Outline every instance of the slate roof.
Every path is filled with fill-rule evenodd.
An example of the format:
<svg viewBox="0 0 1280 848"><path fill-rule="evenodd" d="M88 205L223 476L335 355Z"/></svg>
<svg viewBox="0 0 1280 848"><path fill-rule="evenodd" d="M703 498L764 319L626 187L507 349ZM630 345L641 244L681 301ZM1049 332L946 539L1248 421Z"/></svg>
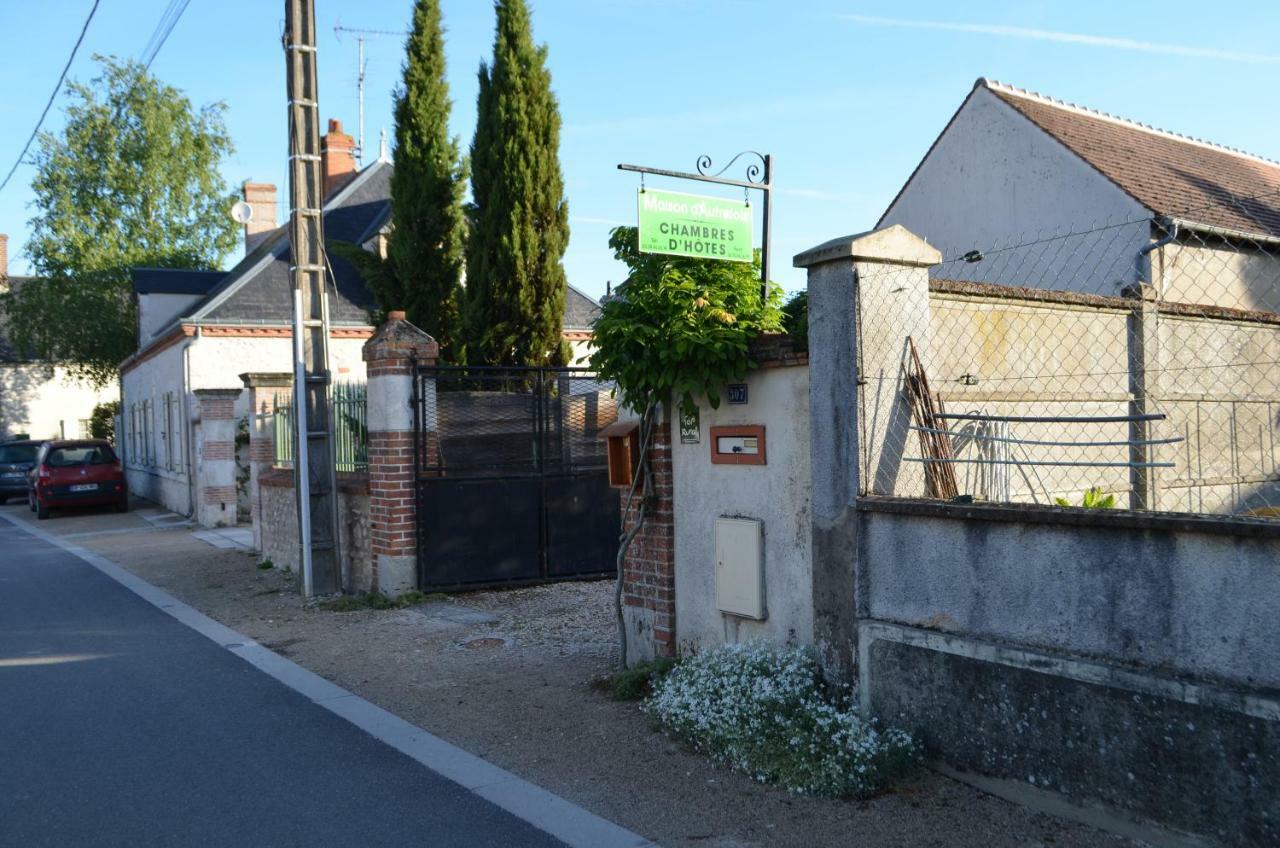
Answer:
<svg viewBox="0 0 1280 848"><path fill-rule="evenodd" d="M592 298L569 284L566 292L563 322L563 328L567 330L589 330L601 312L600 305Z"/></svg>
<svg viewBox="0 0 1280 848"><path fill-rule="evenodd" d="M135 268L131 271L134 291L140 294L168 294L205 295L225 277L227 272L183 269Z"/></svg>
<svg viewBox="0 0 1280 848"><path fill-rule="evenodd" d="M1199 224L1267 237L1280 237L1280 163L1230 148L1169 132L980 78L974 88L984 87L1157 215L1174 217L1192 225Z"/></svg>
<svg viewBox="0 0 1280 848"><path fill-rule="evenodd" d="M330 317L333 325L368 325L370 311L376 307L375 299L354 267L332 250L334 242L360 243L375 234L389 216L391 164L380 161L370 166L327 201L324 216L325 239L338 295L330 303ZM185 318L213 323L290 323L292 307L292 288L289 271L290 260L287 227L280 227L228 273L206 298L189 311Z"/></svg>

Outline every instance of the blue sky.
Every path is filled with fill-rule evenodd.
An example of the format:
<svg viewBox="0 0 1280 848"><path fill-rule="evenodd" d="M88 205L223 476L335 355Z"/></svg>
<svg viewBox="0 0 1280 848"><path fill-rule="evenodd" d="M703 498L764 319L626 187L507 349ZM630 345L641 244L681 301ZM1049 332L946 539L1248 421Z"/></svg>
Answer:
<svg viewBox="0 0 1280 848"><path fill-rule="evenodd" d="M625 273L605 247L609 228L634 221L637 176L615 170L622 161L690 171L700 153L722 162L747 147L774 154L776 186L773 277L789 290L803 286L803 275L789 266L792 255L824 240L871 227L978 77L985 76L1130 118L1275 158L1280 157L1275 91L1280 90L1280 4L1259 2L1142 4L1108 2L918 3L752 0L533 0L535 37L546 44L564 124L561 152L573 234L565 261L570 283L596 296ZM284 3L273 0L193 0L152 68L199 103L223 100L237 151L223 166L228 183L261 179L285 187L284 61L280 45ZM2 1L5 24L0 30L0 68L8 84L0 111L6 131L0 138L0 167L7 171L42 107L88 11L90 0ZM334 25L403 31L411 11L410 0L317 0L322 118L338 118L354 133L356 44L352 35L334 36ZM493 14L488 0L442 0L454 110L451 125L466 147L474 126L476 69L491 51ZM70 76L89 77L92 53L138 56L167 4L165 0L103 0ZM391 91L398 81L402 40L384 35L368 42L366 137L371 162L381 127L391 128ZM32 170L24 166L0 196L0 231L11 234L11 271L23 273ZM702 192L695 184L651 180L650 185ZM45 129L61 126L60 97Z"/></svg>

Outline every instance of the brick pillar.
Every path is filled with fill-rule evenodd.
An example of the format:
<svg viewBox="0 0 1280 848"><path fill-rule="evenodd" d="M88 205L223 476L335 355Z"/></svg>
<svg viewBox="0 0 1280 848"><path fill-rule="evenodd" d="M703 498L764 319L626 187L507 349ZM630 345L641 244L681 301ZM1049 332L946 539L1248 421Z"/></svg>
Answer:
<svg viewBox="0 0 1280 848"><path fill-rule="evenodd" d="M236 524L237 492L235 474L235 404L241 393L241 389L197 389L194 393L199 401L201 440L196 469L197 499L195 514L198 525L206 527L231 526Z"/></svg>
<svg viewBox="0 0 1280 848"><path fill-rule="evenodd" d="M624 618L628 633L628 663L657 657L672 657L676 654L674 528L672 492L673 476L671 445L671 425L669 411L664 409L656 423L648 458L654 499L647 505L643 527L633 540L625 558L623 590ZM625 519L625 530L633 528L637 511L633 505Z"/></svg>
<svg viewBox="0 0 1280 848"><path fill-rule="evenodd" d="M239 375L248 392L249 412L249 487L250 511L254 549L262 551L262 522L259 475L272 467L275 455L273 419L277 395L289 395L292 385L292 375L286 372L272 373L248 372Z"/></svg>
<svg viewBox="0 0 1280 848"><path fill-rule="evenodd" d="M368 399L367 421L369 445L370 529L373 573L372 581L377 590L392 596L417 588L416 533L417 528L414 477L413 412L411 405L414 359L421 365L434 365L438 354L438 345L433 338L407 321L403 311L391 311L387 321L363 347L363 358L367 365Z"/></svg>

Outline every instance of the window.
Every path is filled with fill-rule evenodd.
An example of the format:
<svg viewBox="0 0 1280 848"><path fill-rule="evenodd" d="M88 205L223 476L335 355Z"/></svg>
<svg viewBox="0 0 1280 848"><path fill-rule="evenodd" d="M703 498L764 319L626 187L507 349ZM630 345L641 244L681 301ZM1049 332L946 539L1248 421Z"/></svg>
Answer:
<svg viewBox="0 0 1280 848"><path fill-rule="evenodd" d="M116 458L110 448L104 445L91 445L85 446L56 448L50 451L44 463L51 467L69 467L83 465L105 465L115 462Z"/></svg>
<svg viewBox="0 0 1280 848"><path fill-rule="evenodd" d="M181 414L181 401L175 392L166 392L163 397L163 408L161 412L161 440L164 446L165 469L172 471L181 471L183 467L183 432Z"/></svg>

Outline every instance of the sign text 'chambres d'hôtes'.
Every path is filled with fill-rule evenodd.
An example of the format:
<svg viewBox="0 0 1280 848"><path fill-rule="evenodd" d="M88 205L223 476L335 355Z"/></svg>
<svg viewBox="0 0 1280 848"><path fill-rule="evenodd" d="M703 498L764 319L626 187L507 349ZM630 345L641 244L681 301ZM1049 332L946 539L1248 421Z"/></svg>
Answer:
<svg viewBox="0 0 1280 848"><path fill-rule="evenodd" d="M641 188L638 196L640 252L656 253L744 262L753 261L752 209L749 203L739 200Z"/></svg>

